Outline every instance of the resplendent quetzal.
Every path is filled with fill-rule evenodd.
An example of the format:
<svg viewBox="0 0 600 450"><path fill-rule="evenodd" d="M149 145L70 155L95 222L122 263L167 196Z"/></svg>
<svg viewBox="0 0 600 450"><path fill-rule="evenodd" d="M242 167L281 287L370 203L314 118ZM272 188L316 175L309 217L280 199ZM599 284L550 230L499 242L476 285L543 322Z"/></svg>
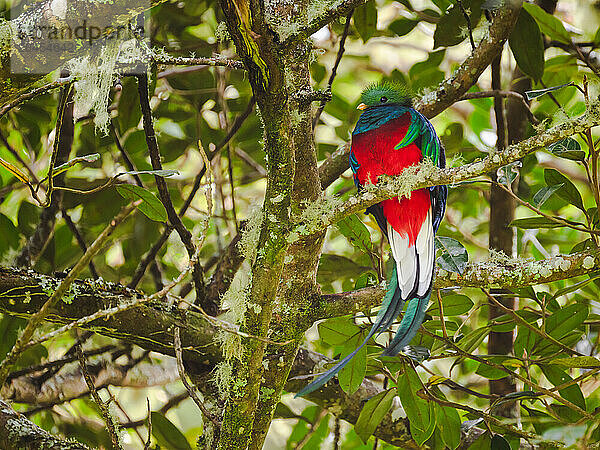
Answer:
<svg viewBox="0 0 600 450"><path fill-rule="evenodd" d="M435 249L434 238L445 212L447 193L447 186L437 186L413 191L409 197L388 199L368 208L367 212L373 215L390 244L395 266L384 298L376 320L366 338L359 347L299 392L296 396L303 396L319 388L336 375L373 336L386 330L401 312L405 302L409 302L405 313L394 337L382 355L394 356L413 339L423 320L431 292L435 261ZM412 107L412 99L404 88L388 83L380 83L368 87L363 91L359 108L363 111L352 134L350 164L358 190L366 183L376 183L380 175L399 175L406 167L420 163L425 158L429 158L440 168L445 168L445 152L431 122Z"/></svg>

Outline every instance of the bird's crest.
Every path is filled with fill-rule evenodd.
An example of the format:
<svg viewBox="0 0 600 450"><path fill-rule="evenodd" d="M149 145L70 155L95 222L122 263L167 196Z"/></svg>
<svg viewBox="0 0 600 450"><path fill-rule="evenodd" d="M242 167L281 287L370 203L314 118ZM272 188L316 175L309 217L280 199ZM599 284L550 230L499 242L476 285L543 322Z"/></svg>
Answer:
<svg viewBox="0 0 600 450"><path fill-rule="evenodd" d="M412 106L412 96L406 85L400 83L384 81L384 82L375 83L368 86L363 90L360 101L368 107L381 105L396 104L401 106L410 107Z"/></svg>

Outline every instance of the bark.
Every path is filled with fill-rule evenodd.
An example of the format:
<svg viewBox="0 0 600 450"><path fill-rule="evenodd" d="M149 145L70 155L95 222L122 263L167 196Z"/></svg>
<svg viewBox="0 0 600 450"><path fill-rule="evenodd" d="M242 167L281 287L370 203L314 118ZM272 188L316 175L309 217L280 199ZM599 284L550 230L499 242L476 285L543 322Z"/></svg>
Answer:
<svg viewBox="0 0 600 450"><path fill-rule="evenodd" d="M493 183L490 188L489 248L495 251L501 252L510 257L516 256L515 247L515 234L513 228L508 225L514 220L515 208L515 200L511 195ZM491 331L488 340L488 354L507 355L513 350L513 330L506 332ZM504 99L497 95L494 99L494 107L497 137L496 152L503 153L507 145L507 134L504 107ZM490 394L505 395L516 391L516 384L509 376L496 380L489 380ZM501 56L498 56L492 64L492 89L497 90L502 89L501 76ZM497 413L505 417L515 417L517 412L514 403L508 402L496 409ZM504 310L494 303L488 302L489 311L488 316L490 321L504 314ZM498 301L507 308L515 310L515 298L510 296L498 296ZM495 289L491 291L492 295L510 293L505 289ZM498 181L497 172L491 174L492 181ZM507 115L508 119L513 120L512 116Z"/></svg>
<svg viewBox="0 0 600 450"><path fill-rule="evenodd" d="M38 449L63 450L79 450L88 449L88 447L75 441L70 441L57 438L47 432L31 422L24 416L14 411L7 402L0 400L0 447L6 449L11 449L34 450Z"/></svg>

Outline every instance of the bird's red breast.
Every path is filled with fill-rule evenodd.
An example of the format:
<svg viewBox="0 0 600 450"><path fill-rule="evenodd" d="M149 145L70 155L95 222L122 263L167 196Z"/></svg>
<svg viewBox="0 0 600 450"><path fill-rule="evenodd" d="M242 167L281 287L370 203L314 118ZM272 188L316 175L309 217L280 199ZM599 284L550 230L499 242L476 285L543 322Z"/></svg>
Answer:
<svg viewBox="0 0 600 450"><path fill-rule="evenodd" d="M406 167L417 164L422 160L422 152L414 143L400 149L393 148L404 138L410 124L411 116L409 112L397 119L391 120L379 127L353 136L352 141L352 151L359 166L356 176L360 184L375 183L380 175L399 175ZM409 236L409 245L413 245L430 206L430 195L428 189L422 189L412 192L411 198L395 198L381 202L386 220L398 233Z"/></svg>

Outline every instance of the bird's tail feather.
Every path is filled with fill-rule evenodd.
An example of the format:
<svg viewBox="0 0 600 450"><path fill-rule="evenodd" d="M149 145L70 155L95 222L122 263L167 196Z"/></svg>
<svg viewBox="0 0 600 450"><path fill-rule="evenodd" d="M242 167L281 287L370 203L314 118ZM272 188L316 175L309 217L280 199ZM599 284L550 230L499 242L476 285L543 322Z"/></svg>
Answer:
<svg viewBox="0 0 600 450"><path fill-rule="evenodd" d="M431 293L431 290L427 295L422 298L415 298L409 301L407 308L397 331L394 337L382 354L384 356L393 356L400 352L402 348L409 344L410 342L416 334L423 321Z"/></svg>
<svg viewBox="0 0 600 450"><path fill-rule="evenodd" d="M318 389L324 385L338 373L342 370L345 365L354 357L359 350L363 348L366 344L377 332L381 332L387 329L402 309L404 302L401 298L396 269L395 265L393 271L385 296L375 321L370 331L360 346L344 358L326 372L322 374L312 382L297 393L295 397L302 397Z"/></svg>

